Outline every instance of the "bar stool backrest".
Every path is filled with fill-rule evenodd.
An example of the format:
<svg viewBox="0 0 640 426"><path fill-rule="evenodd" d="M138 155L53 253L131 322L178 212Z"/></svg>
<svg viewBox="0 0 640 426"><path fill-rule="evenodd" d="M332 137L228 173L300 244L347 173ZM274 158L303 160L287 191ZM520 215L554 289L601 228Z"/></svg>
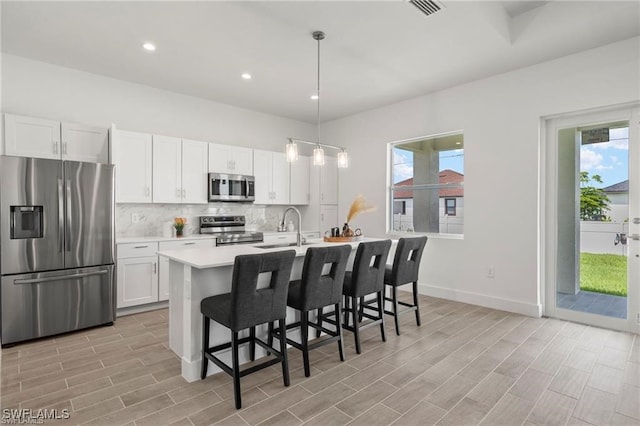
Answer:
<svg viewBox="0 0 640 426"><path fill-rule="evenodd" d="M289 281L296 252L291 250L247 255L236 255L233 272L230 309L232 329L242 329L283 318L286 316L286 305ZM264 288L258 288L259 274L271 272L269 287Z"/></svg>
<svg viewBox="0 0 640 426"><path fill-rule="evenodd" d="M421 258L427 241L427 236L411 238L400 238L398 242L393 264L391 277L393 285L400 285L413 282L418 281L419 270Z"/></svg>
<svg viewBox="0 0 640 426"><path fill-rule="evenodd" d="M363 242L359 244L354 261L352 273L352 285L358 295L364 295L373 293L383 291L384 287L384 275L386 262L391 245L391 240L382 240L380 241Z"/></svg>
<svg viewBox="0 0 640 426"><path fill-rule="evenodd" d="M308 248L305 257L301 280L301 292L302 310L307 311L330 305L338 304L341 299L345 272L347 263L351 250L350 245L340 245L342 246L322 247L316 247ZM322 274L326 264L331 264L330 269L328 274Z"/></svg>

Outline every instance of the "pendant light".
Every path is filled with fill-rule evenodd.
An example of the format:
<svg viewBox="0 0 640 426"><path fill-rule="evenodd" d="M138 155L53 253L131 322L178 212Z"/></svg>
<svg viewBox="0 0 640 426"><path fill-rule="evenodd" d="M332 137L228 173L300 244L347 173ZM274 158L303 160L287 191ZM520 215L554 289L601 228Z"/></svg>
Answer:
<svg viewBox="0 0 640 426"><path fill-rule="evenodd" d="M317 101L317 142L311 142L293 138L289 138L285 147L286 159L289 163L298 160L298 151L297 142L314 146L312 161L314 166L321 166L325 164L325 159L324 148L330 148L338 151L337 158L337 164L339 168L346 168L350 165L346 149L342 147L321 143L320 126L320 41L325 38L325 33L321 31L316 31L312 33L313 39L317 41L317 92L310 98Z"/></svg>
<svg viewBox="0 0 640 426"><path fill-rule="evenodd" d="M316 166L320 166L324 165L325 161L324 156L324 151L320 145L321 138L320 137L320 67L320 41L324 39L325 35L323 31L316 31L312 33L313 38L317 41L317 93L316 91L317 99L317 141L318 143L316 147L313 151L313 164Z"/></svg>

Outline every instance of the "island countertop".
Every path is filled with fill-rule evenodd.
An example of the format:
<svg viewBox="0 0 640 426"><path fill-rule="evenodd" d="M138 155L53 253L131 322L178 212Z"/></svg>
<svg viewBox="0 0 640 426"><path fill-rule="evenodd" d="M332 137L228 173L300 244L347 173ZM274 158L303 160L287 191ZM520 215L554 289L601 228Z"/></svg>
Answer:
<svg viewBox="0 0 640 426"><path fill-rule="evenodd" d="M373 241L379 239L369 238L349 243L329 243L325 242L321 239L308 240L308 242L300 247L294 246L286 246L267 248L258 248L273 245L268 243L246 244L218 247L160 251L158 255L162 256L197 269L204 269L233 265L236 256L248 254L258 254L262 253L286 250L296 250L296 257L305 255L307 248L312 247L334 246L348 244L355 248L361 241Z"/></svg>

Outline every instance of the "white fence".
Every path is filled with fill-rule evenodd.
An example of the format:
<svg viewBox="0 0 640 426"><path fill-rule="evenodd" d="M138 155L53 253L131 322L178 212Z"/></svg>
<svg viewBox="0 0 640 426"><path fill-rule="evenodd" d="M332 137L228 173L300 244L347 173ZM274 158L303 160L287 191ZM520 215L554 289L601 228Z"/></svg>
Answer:
<svg viewBox="0 0 640 426"><path fill-rule="evenodd" d="M623 233L627 238L629 229L628 222L610 222L580 221L580 251L591 253L602 253L623 255L628 256L628 244L622 244L621 237ZM619 240L617 246L615 240Z"/></svg>

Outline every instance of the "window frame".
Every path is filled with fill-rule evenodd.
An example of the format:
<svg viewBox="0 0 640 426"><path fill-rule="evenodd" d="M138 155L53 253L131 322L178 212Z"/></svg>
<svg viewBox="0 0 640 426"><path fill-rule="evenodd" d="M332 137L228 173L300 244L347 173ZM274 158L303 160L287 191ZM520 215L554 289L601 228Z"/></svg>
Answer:
<svg viewBox="0 0 640 426"><path fill-rule="evenodd" d="M457 198L455 197L444 197L444 214L448 216L456 216L457 206ZM449 213L449 210L448 201L452 201L453 203L453 213Z"/></svg>
<svg viewBox="0 0 640 426"><path fill-rule="evenodd" d="M413 138L395 141L387 143L387 167L388 169L386 178L387 182L387 196L386 223L387 233L392 234L411 234L415 233L448 238L464 238L464 231L458 234L454 233L428 232L430 231L410 231L394 230L394 190L436 190L445 189L464 188L464 180L462 183L444 184L423 184L407 186L398 186L393 184L394 158L394 148L399 145L408 144L413 142L417 142L449 136L461 135L464 141L464 130L455 130L457 131L446 132ZM452 215L457 217L457 199L456 202L456 215ZM464 142L463 141L462 149L464 153Z"/></svg>

